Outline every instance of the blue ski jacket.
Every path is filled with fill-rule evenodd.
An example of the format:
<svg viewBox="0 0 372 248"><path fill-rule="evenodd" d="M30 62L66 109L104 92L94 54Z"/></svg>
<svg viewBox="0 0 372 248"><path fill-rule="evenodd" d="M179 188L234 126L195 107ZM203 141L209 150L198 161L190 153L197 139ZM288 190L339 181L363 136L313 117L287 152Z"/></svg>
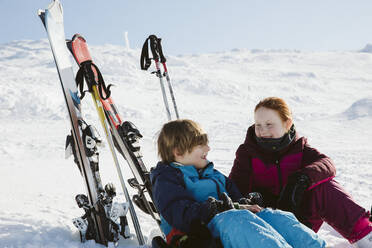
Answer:
<svg viewBox="0 0 372 248"><path fill-rule="evenodd" d="M200 221L202 224L207 222L209 212L203 202L207 200L209 196L219 199L219 194L223 192L227 193L233 201L238 201L242 196L233 182L214 168L212 161L202 170L198 170L193 166L186 166L176 163L166 164L159 162L154 170L153 168L150 176L152 185L154 202L161 215L161 227L163 232L167 237L176 230L186 233L190 232L190 226L193 221Z"/></svg>

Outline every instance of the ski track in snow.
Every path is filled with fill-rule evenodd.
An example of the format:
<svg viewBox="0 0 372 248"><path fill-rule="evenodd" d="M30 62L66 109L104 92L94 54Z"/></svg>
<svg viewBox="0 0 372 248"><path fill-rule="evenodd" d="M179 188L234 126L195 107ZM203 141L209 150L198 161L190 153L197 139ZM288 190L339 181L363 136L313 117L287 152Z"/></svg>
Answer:
<svg viewBox="0 0 372 248"><path fill-rule="evenodd" d="M362 206L369 209L372 189L372 147L370 142L372 135L372 55L363 50L359 52L306 52L287 50L257 50L236 49L229 51L209 54L168 56L168 67L181 117L197 120L209 134L211 150L208 158L227 175L232 165L237 147L243 142L247 128L253 123L253 108L260 99L269 96L283 97L292 107L298 132L308 137L309 143L333 159L337 167L337 179ZM3 135L0 141L0 247L104 247L91 241L81 245L78 232L71 222L72 218L82 215L82 210L75 205L74 196L85 191L78 169L71 159L64 160L64 142L70 126L60 85L49 44L46 40L36 41L17 41L0 45L0 131ZM166 119L158 79L148 72L141 71L139 67L140 51L112 45L89 47L93 58L100 69L107 84L111 83L116 85L111 92L123 118L133 122L144 135L141 144L145 163L149 169L157 163L155 142L157 133ZM124 199L107 145L100 150L100 168L103 182L114 182L119 192L118 200ZM332 248L346 248L351 246L325 223L319 233ZM93 124L104 135L88 93L83 100L83 112L88 123ZM150 217L138 210L137 212L143 232L149 241L157 233L156 224ZM120 240L119 247L136 247L136 240L133 236L130 240ZM126 175L132 176L125 161L120 157L120 162ZM130 194L135 191L129 188Z"/></svg>

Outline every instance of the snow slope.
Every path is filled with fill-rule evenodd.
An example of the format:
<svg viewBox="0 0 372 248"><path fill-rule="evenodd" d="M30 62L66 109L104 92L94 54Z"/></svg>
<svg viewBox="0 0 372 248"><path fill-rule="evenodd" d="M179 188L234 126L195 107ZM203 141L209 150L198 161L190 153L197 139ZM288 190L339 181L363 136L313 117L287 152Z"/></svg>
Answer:
<svg viewBox="0 0 372 248"><path fill-rule="evenodd" d="M208 158L215 163L217 168L228 174L232 165L236 149L244 139L246 130L253 122L253 108L260 99L269 96L283 97L292 107L298 132L308 137L309 143L331 157L335 162L338 170L337 179L363 207L370 209L372 187L372 147L370 142L372 135L372 56L369 49L363 49L359 52L306 52L287 50L236 50L209 54L168 56L168 65L181 117L193 119L199 122L209 134L211 150ZM69 124L57 73L48 41L16 41L0 46L0 148L0 247L102 247L92 242L81 245L78 232L70 221L83 213L74 202L74 195L85 192L80 175L72 159L64 160L64 142L69 130ZM153 74L139 70L139 51L112 45L90 47L92 56L103 74L106 82L115 84L112 95L122 116L136 124L143 134L142 147L145 163L149 169L157 163L155 142L157 133L166 119L158 80ZM120 188L107 144L100 152L100 169L103 182L111 181ZM346 248L351 246L327 225L323 225L320 234L333 248ZM103 136L89 93L83 101L83 110L87 121L94 124ZM149 216L137 211L144 233L149 239L156 234L156 225ZM134 239L119 242L121 247L136 246ZM120 158L120 162L128 178L130 173L125 161ZM118 197L123 199L121 192Z"/></svg>

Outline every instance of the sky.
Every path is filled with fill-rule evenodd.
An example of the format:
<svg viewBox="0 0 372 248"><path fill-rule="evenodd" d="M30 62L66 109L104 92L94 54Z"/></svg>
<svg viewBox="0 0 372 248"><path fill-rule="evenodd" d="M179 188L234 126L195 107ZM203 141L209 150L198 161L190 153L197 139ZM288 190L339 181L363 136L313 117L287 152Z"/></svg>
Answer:
<svg viewBox="0 0 372 248"><path fill-rule="evenodd" d="M66 38L70 38L76 33L82 34L91 45L108 44L125 45L124 33L128 32L129 43L131 48L140 48L145 40L150 34L154 34L162 38L164 52L174 55L181 54L195 54L224 51L238 48L257 49L292 49L310 51L360 50L368 43L372 43L372 1L366 0L314 0L310 1L300 0L198 0L181 1L177 0L105 0L60 0L64 9L65 26ZM45 39L46 34L37 15L37 10L46 8L52 0L0 0L0 44L26 39L36 40Z"/></svg>

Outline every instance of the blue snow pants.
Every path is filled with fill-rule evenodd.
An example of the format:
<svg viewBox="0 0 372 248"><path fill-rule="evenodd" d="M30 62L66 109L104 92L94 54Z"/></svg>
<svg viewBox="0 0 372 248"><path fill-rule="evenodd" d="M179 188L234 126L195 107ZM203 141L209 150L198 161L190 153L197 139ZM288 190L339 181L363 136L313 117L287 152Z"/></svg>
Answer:
<svg viewBox="0 0 372 248"><path fill-rule="evenodd" d="M324 248L326 244L319 236L310 229L299 222L292 213L279 210L273 210L267 208L255 214L247 210L232 210L226 211L215 216L208 225L208 227L214 237L219 237L224 247L225 248L235 248L239 247L254 248L262 247L269 248L298 248L302 247L311 248Z"/></svg>

